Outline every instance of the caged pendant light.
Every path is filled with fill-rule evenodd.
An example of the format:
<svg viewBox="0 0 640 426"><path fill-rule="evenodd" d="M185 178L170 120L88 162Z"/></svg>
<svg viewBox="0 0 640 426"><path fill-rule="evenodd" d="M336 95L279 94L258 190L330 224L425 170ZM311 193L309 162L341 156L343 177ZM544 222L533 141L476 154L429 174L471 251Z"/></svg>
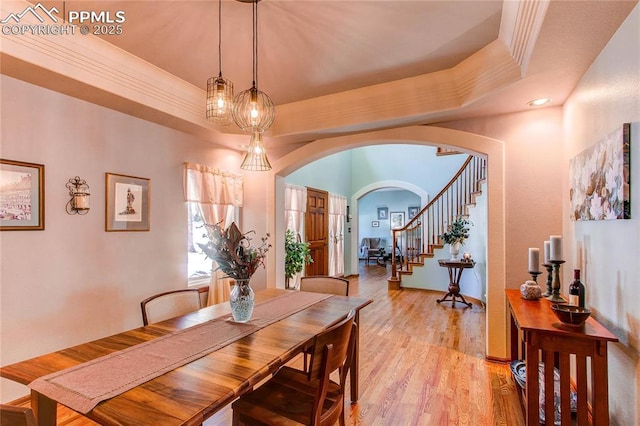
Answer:
<svg viewBox="0 0 640 426"><path fill-rule="evenodd" d="M210 121L216 124L223 125L229 125L232 121L233 95L233 82L222 77L221 54L221 8L222 0L218 0L218 51L219 73L218 77L212 77L207 80L206 117Z"/></svg>
<svg viewBox="0 0 640 426"><path fill-rule="evenodd" d="M250 144L244 159L240 167L241 169L251 171L268 171L272 168L266 155L266 152L262 140L262 134L259 132L254 132L251 137Z"/></svg>
<svg viewBox="0 0 640 426"><path fill-rule="evenodd" d="M252 0L253 15L253 80L251 88L239 93L234 97L232 113L234 122L244 131L252 134L265 132L273 123L275 116L275 107L268 95L258 90L257 85L258 51L258 19L257 12L258 0Z"/></svg>

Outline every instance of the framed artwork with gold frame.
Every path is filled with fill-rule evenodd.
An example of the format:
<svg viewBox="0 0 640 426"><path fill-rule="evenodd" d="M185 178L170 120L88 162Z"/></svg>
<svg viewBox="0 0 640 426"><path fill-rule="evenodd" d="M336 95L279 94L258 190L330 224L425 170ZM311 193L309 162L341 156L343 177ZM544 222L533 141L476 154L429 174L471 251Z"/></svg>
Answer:
<svg viewBox="0 0 640 426"><path fill-rule="evenodd" d="M45 205L44 192L44 165L4 159L0 159L0 230L44 230Z"/></svg>

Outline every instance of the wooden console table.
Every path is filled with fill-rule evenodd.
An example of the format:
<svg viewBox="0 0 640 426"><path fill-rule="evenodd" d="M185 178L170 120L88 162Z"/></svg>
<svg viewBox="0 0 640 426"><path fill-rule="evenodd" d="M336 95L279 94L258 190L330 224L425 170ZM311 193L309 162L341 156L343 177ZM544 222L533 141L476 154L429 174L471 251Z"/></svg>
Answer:
<svg viewBox="0 0 640 426"><path fill-rule="evenodd" d="M464 304L471 308L472 304L466 301L463 295L460 294L460 285L459 285L463 270L467 268L473 268L476 262L472 261L467 262L457 261L452 261L445 259L438 259L439 266L448 268L449 280L448 293L441 299L437 299L436 302L439 303L446 301L452 301L452 307L455 307L456 298L460 298ZM450 295L452 299L447 299Z"/></svg>
<svg viewBox="0 0 640 426"><path fill-rule="evenodd" d="M577 407L576 420L578 426L590 424L600 426L609 425L608 399L607 342L617 342L617 338L593 318L588 318L584 325L577 327L566 325L560 322L551 310L551 302L545 299L535 300L524 300L518 290L505 290L511 319L511 359L519 359L519 352L526 362L526 387L524 395L525 417L527 425L539 425L539 383L538 364L542 362L547 366L556 366L560 374L560 405L562 425L572 425L572 417L570 406L571 379L570 367L572 360L575 364L575 390L577 394ZM554 419L554 368L544 368L544 377L545 391L544 400L545 419ZM591 386L591 394L587 390L589 381ZM590 360L590 370L586 367Z"/></svg>

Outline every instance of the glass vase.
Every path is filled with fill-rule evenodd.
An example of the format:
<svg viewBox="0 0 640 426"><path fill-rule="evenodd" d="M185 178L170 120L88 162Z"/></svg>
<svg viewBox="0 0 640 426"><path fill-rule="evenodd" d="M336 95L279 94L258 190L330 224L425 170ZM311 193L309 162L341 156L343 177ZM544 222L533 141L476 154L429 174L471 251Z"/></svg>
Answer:
<svg viewBox="0 0 640 426"><path fill-rule="evenodd" d="M237 279L230 295L230 302L231 310L234 321L243 323L249 321L252 315L255 303L255 294L249 283L249 279Z"/></svg>

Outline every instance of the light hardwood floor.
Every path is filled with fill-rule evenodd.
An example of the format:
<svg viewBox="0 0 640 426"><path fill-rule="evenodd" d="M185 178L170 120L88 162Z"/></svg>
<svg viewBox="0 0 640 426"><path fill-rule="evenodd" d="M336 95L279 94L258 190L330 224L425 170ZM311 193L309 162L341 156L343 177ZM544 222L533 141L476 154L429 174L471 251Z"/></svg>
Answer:
<svg viewBox="0 0 640 426"><path fill-rule="evenodd" d="M350 279L350 295L372 298L375 302L361 311L360 360L360 397L358 403L346 405L346 424L351 425L414 425L418 426L463 425L502 425L515 426L524 424L518 395L508 365L485 361L485 311L477 302L469 309L458 303L454 309L450 303L437 304L435 300L443 295L439 292L405 289L394 291L387 290L387 279L390 274L390 266L366 265L361 262L359 277ZM206 426L231 425L231 411L229 407L208 420Z"/></svg>

